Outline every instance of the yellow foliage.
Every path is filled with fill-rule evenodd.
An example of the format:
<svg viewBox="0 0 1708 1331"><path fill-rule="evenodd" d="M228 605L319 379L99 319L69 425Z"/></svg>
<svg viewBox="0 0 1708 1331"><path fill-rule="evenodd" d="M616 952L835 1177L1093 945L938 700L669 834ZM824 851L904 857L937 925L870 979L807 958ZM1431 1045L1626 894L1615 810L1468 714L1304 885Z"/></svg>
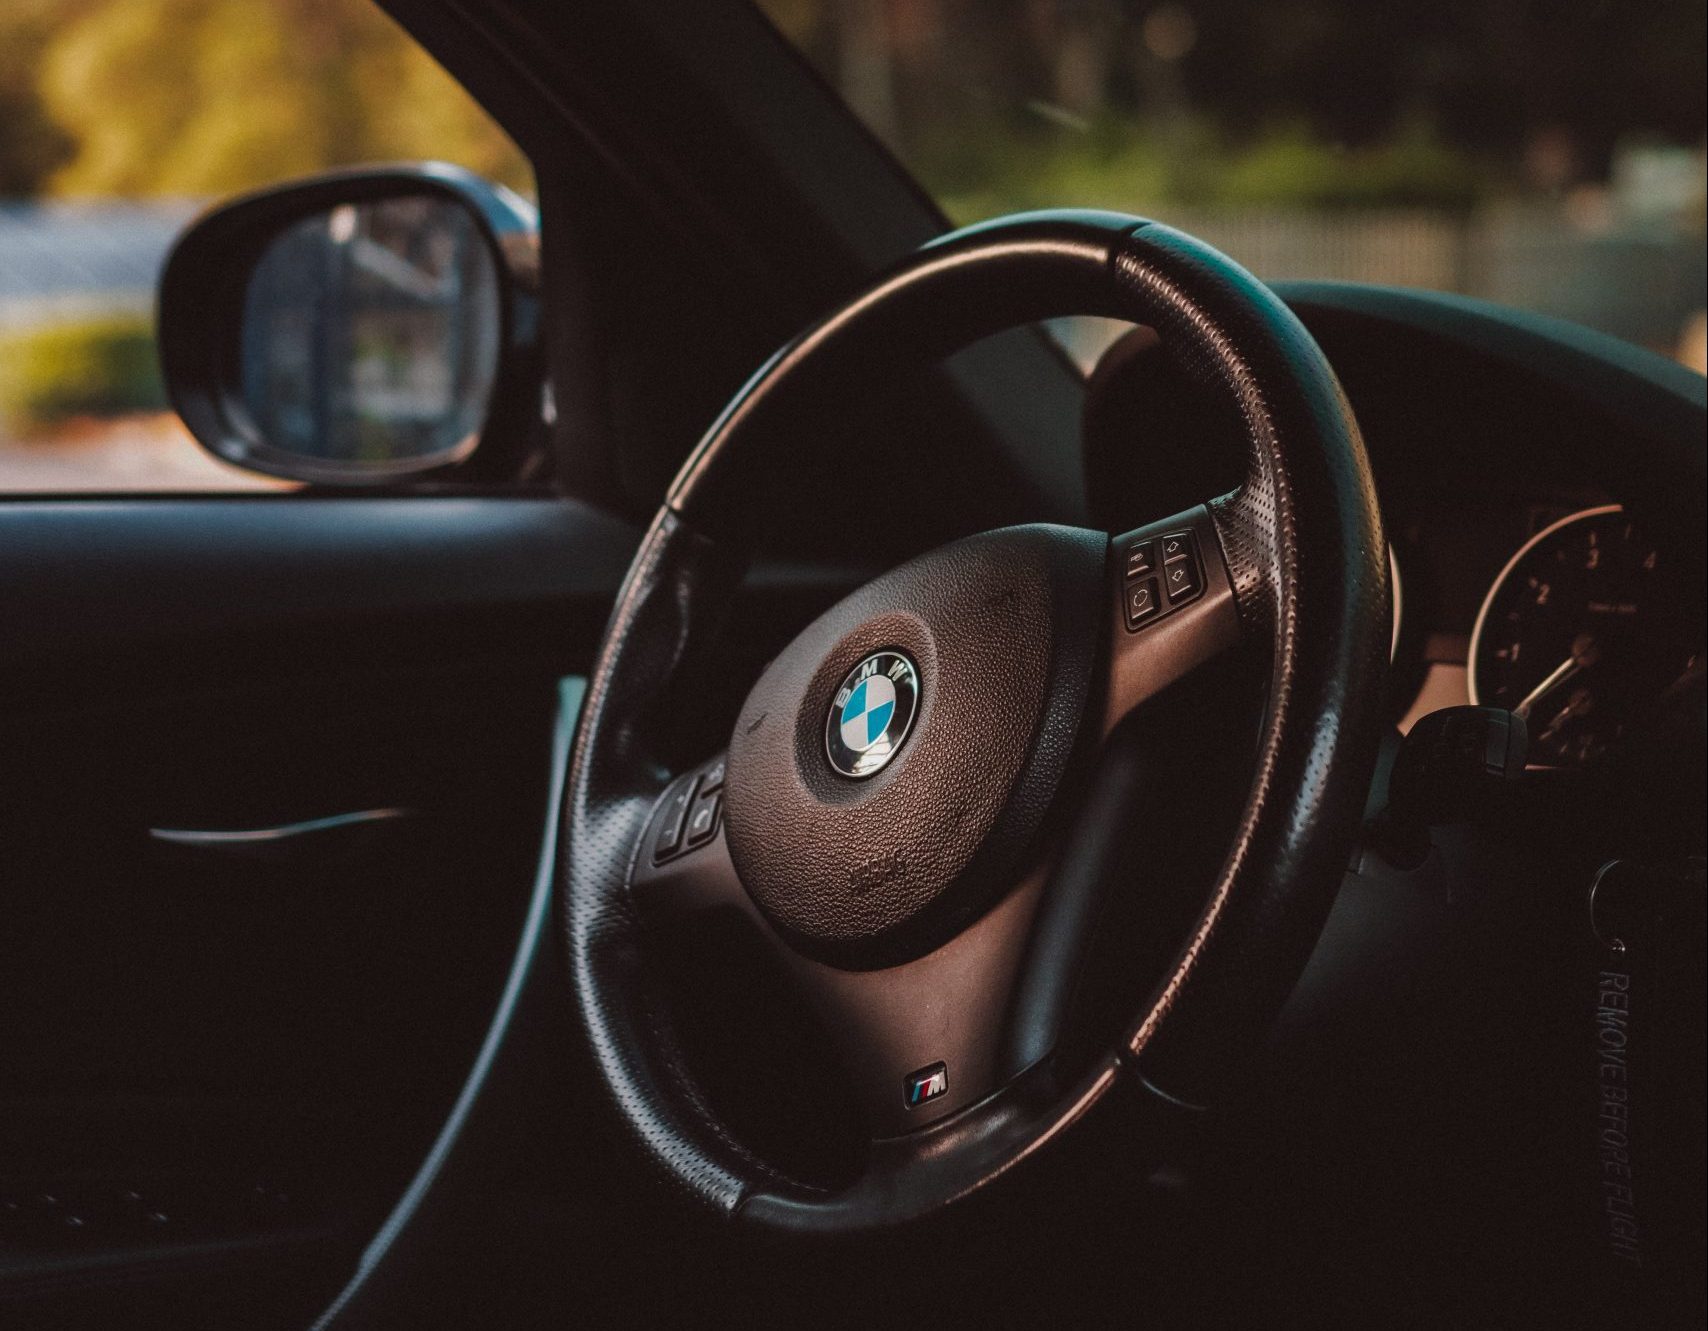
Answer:
<svg viewBox="0 0 1708 1331"><path fill-rule="evenodd" d="M38 77L42 103L75 144L74 156L50 180L54 192L70 195L222 195L339 165L417 158L449 160L522 188L532 179L520 152L463 89L396 25L366 0L77 0L74 17L51 38Z"/></svg>

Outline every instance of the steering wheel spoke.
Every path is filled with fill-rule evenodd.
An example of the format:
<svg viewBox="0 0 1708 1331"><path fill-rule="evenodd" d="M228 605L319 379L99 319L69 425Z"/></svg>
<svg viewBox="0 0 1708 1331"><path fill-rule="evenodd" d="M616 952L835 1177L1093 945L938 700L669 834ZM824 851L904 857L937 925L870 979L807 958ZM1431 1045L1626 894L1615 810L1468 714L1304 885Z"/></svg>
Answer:
<svg viewBox="0 0 1708 1331"><path fill-rule="evenodd" d="M635 853L629 891L642 914L653 920L688 917L712 910L732 909L753 915L753 906L737 875L724 834L723 800L727 760L723 754L673 779L659 796L646 823Z"/></svg>
<svg viewBox="0 0 1708 1331"><path fill-rule="evenodd" d="M737 912L772 950L834 1040L859 1110L874 1139L900 1136L941 1119L995 1091L1032 1061L1008 1019L1018 998L1024 958L1046 875L1042 868L1030 874L980 918L939 947L898 965L851 970L805 956L778 933L745 889L729 850L720 811L696 831L691 827L694 811L716 806L719 789L705 789L705 772L722 770L722 757L673 781L661 795L642 835L629 890L639 912L655 927L677 926L713 911Z"/></svg>
<svg viewBox="0 0 1708 1331"><path fill-rule="evenodd" d="M852 1094L872 1138L899 1137L945 1118L992 1093L1021 1071L1005 1020L1011 1010L1043 878L1034 873L965 930L923 957L876 970L849 970L819 962L780 944L793 976L836 1042Z"/></svg>

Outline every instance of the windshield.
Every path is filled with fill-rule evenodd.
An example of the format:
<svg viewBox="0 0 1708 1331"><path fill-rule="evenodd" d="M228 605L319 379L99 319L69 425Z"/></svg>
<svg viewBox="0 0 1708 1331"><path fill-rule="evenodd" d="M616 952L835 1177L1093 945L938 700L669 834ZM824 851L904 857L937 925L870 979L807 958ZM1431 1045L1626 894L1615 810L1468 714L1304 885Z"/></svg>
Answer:
<svg viewBox="0 0 1708 1331"><path fill-rule="evenodd" d="M1268 279L1339 279L1456 291L1583 323L1704 368L1704 7L1700 0L1631 4L1622 0L1438 0L1161 0L761 0L761 8L959 224L1018 209L1083 205L1148 215L1199 235Z"/></svg>

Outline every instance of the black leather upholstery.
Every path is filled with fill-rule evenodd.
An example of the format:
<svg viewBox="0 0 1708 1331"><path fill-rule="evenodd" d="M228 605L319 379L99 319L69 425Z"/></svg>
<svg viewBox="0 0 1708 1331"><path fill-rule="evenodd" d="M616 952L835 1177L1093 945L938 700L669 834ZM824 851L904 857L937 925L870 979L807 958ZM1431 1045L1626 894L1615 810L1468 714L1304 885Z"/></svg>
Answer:
<svg viewBox="0 0 1708 1331"><path fill-rule="evenodd" d="M697 619L722 599L714 591L726 570L709 543L689 530L673 512L664 510L650 528L623 585L585 696L566 783L561 900L569 969L578 1022L622 1122L634 1133L666 1185L718 1211L731 1212L748 1186L771 1173L724 1133L700 1097L681 1057L679 1044L646 954L626 885L647 815L664 782L648 758L648 725L654 706L692 642Z"/></svg>
<svg viewBox="0 0 1708 1331"><path fill-rule="evenodd" d="M1296 981L1328 916L1362 811L1378 739L1391 622L1386 549L1373 478L1350 406L1315 341L1281 300L1230 260L1180 232L1154 224L1130 235L1113 260L1117 277L1185 370L1233 398L1246 427L1250 458L1242 487L1211 506L1247 633L1272 651L1271 678L1256 771L1237 837L1178 974L1134 1028L1129 1048L1145 1053L1147 1076L1181 1099L1198 1100L1212 1093L1216 1075L1262 1033ZM1151 1047L1191 973L1193 994Z"/></svg>
<svg viewBox="0 0 1708 1331"><path fill-rule="evenodd" d="M740 394L695 452L637 558L593 673L566 791L563 903L576 1015L618 1115L659 1177L722 1215L764 1228L837 1234L896 1224L946 1206L1025 1160L1144 1067L1148 1079L1191 1096L1211 1079L1204 1050L1238 1049L1261 1032L1298 974L1333 897L1373 764L1388 629L1385 551L1371 478L1356 425L1328 365L1298 321L1255 279L1207 247L1166 228L1110 214L1034 214L948 236L783 350ZM1250 476L1241 491L1216 505L1217 524L1247 630L1274 659L1258 765L1237 836L1190 939L1124 1044L1090 1069L1060 1069L1047 1059L999 1095L909 1139L879 1146L863 1179L834 1197L783 1179L728 1138L693 1087L648 974L643 940L624 890L646 803L664 784L647 762L646 722L699 620L712 611L720 563L703 531L738 531L741 457L767 424L814 407L835 409L822 395L837 382L942 353L1014 323L1070 313L1104 313L1154 325L1185 363L1235 397L1251 441Z"/></svg>

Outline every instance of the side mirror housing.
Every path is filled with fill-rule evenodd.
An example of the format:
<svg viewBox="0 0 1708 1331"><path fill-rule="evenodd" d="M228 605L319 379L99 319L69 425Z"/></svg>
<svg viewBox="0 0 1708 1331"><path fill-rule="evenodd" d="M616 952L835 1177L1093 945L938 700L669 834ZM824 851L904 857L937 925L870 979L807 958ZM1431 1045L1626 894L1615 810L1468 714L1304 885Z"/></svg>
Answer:
<svg viewBox="0 0 1708 1331"><path fill-rule="evenodd" d="M502 475L517 464L540 414L537 217L527 201L458 167L418 164L334 172L237 198L203 215L180 236L162 272L157 339L169 399L198 441L218 458L251 470L326 487L371 487L456 468L465 474Z"/></svg>

